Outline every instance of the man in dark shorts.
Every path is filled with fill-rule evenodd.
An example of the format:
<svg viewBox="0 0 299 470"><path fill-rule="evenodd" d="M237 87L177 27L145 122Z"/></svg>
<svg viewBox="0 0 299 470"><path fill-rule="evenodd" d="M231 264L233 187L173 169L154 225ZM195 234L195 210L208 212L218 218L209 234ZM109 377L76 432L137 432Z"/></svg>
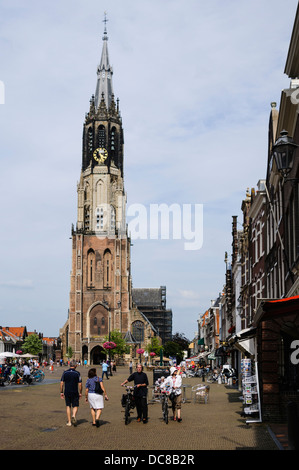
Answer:
<svg viewBox="0 0 299 470"><path fill-rule="evenodd" d="M121 384L122 386L129 382L134 381L135 388L134 389L134 395L136 403L137 415L137 420L139 423L142 419L144 424L148 422L148 415L147 394L148 378L146 373L143 372L143 368L141 364L137 364L137 371L132 374Z"/></svg>
<svg viewBox="0 0 299 470"><path fill-rule="evenodd" d="M61 378L60 387L61 399L65 398L67 417L67 427L72 425L77 426L77 422L76 417L79 405L79 400L82 395L82 380L80 374L76 369L76 362L72 360L70 363L70 369L64 371ZM72 408L72 413L70 412Z"/></svg>

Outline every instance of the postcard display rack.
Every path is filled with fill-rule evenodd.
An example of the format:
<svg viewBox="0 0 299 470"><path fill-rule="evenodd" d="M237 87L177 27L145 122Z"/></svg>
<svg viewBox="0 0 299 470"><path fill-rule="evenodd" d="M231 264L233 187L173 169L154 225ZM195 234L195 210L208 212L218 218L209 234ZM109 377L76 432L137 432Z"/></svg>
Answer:
<svg viewBox="0 0 299 470"><path fill-rule="evenodd" d="M250 359L241 359L242 388L243 409L245 415L254 415L258 414L260 418L256 419L247 420L246 423L255 422L261 422L261 415L260 396L259 392L258 369L258 364Z"/></svg>

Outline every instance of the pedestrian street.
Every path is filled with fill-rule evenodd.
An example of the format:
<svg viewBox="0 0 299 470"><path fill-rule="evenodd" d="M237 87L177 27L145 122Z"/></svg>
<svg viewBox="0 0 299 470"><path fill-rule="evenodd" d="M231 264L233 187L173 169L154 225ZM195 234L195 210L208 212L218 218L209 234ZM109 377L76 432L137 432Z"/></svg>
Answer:
<svg viewBox="0 0 299 470"><path fill-rule="evenodd" d="M84 398L85 384L89 367L78 366L83 382L83 391L77 416L78 426L66 427L66 409L64 400L60 398L60 380L62 373L67 367L55 366L52 373L45 368L46 379L41 384L0 387L1 409L0 450L70 450L141 451L176 451L225 450L279 450L279 449L266 423L246 424L246 418L242 416L242 404L240 398L241 393L236 389L223 384L211 383L208 403L194 403L191 399L191 388L202 380L194 377L183 379L183 383L186 387L186 401L182 406L182 423L170 420L167 425L162 418L161 404L152 400L152 388L149 389L148 400L149 404L148 409L149 418L147 424L137 423L135 410L133 411L128 425L124 425L124 410L121 405L121 398L125 390L120 384L130 375L127 367L117 367L117 371L107 380L104 376L104 383L109 399L105 404L100 420L100 427L96 428L91 425L90 409ZM145 370L148 375L150 385L153 385L153 372ZM96 366L98 375L101 375L101 366Z"/></svg>

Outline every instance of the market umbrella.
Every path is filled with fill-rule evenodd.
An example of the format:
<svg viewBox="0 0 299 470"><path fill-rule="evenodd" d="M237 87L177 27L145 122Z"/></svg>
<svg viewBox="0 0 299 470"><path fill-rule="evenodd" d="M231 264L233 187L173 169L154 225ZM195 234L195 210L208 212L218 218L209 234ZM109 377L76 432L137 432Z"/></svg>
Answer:
<svg viewBox="0 0 299 470"><path fill-rule="evenodd" d="M39 356L28 353L22 355L19 357L26 358L38 358Z"/></svg>
<svg viewBox="0 0 299 470"><path fill-rule="evenodd" d="M4 358L11 357L13 358L18 357L22 357L18 354L9 352L2 352L1 354L0 352L0 357Z"/></svg>

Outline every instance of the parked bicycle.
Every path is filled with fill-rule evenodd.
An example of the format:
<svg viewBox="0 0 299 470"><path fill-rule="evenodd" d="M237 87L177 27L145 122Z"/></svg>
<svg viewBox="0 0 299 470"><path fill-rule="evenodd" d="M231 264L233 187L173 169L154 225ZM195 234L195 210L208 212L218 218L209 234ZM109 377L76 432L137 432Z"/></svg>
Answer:
<svg viewBox="0 0 299 470"><path fill-rule="evenodd" d="M133 393L134 387L130 386L126 386L126 394L123 394L121 401L122 407L126 408L125 409L125 424L126 426L129 422L130 415L132 410L134 409L136 405Z"/></svg>

